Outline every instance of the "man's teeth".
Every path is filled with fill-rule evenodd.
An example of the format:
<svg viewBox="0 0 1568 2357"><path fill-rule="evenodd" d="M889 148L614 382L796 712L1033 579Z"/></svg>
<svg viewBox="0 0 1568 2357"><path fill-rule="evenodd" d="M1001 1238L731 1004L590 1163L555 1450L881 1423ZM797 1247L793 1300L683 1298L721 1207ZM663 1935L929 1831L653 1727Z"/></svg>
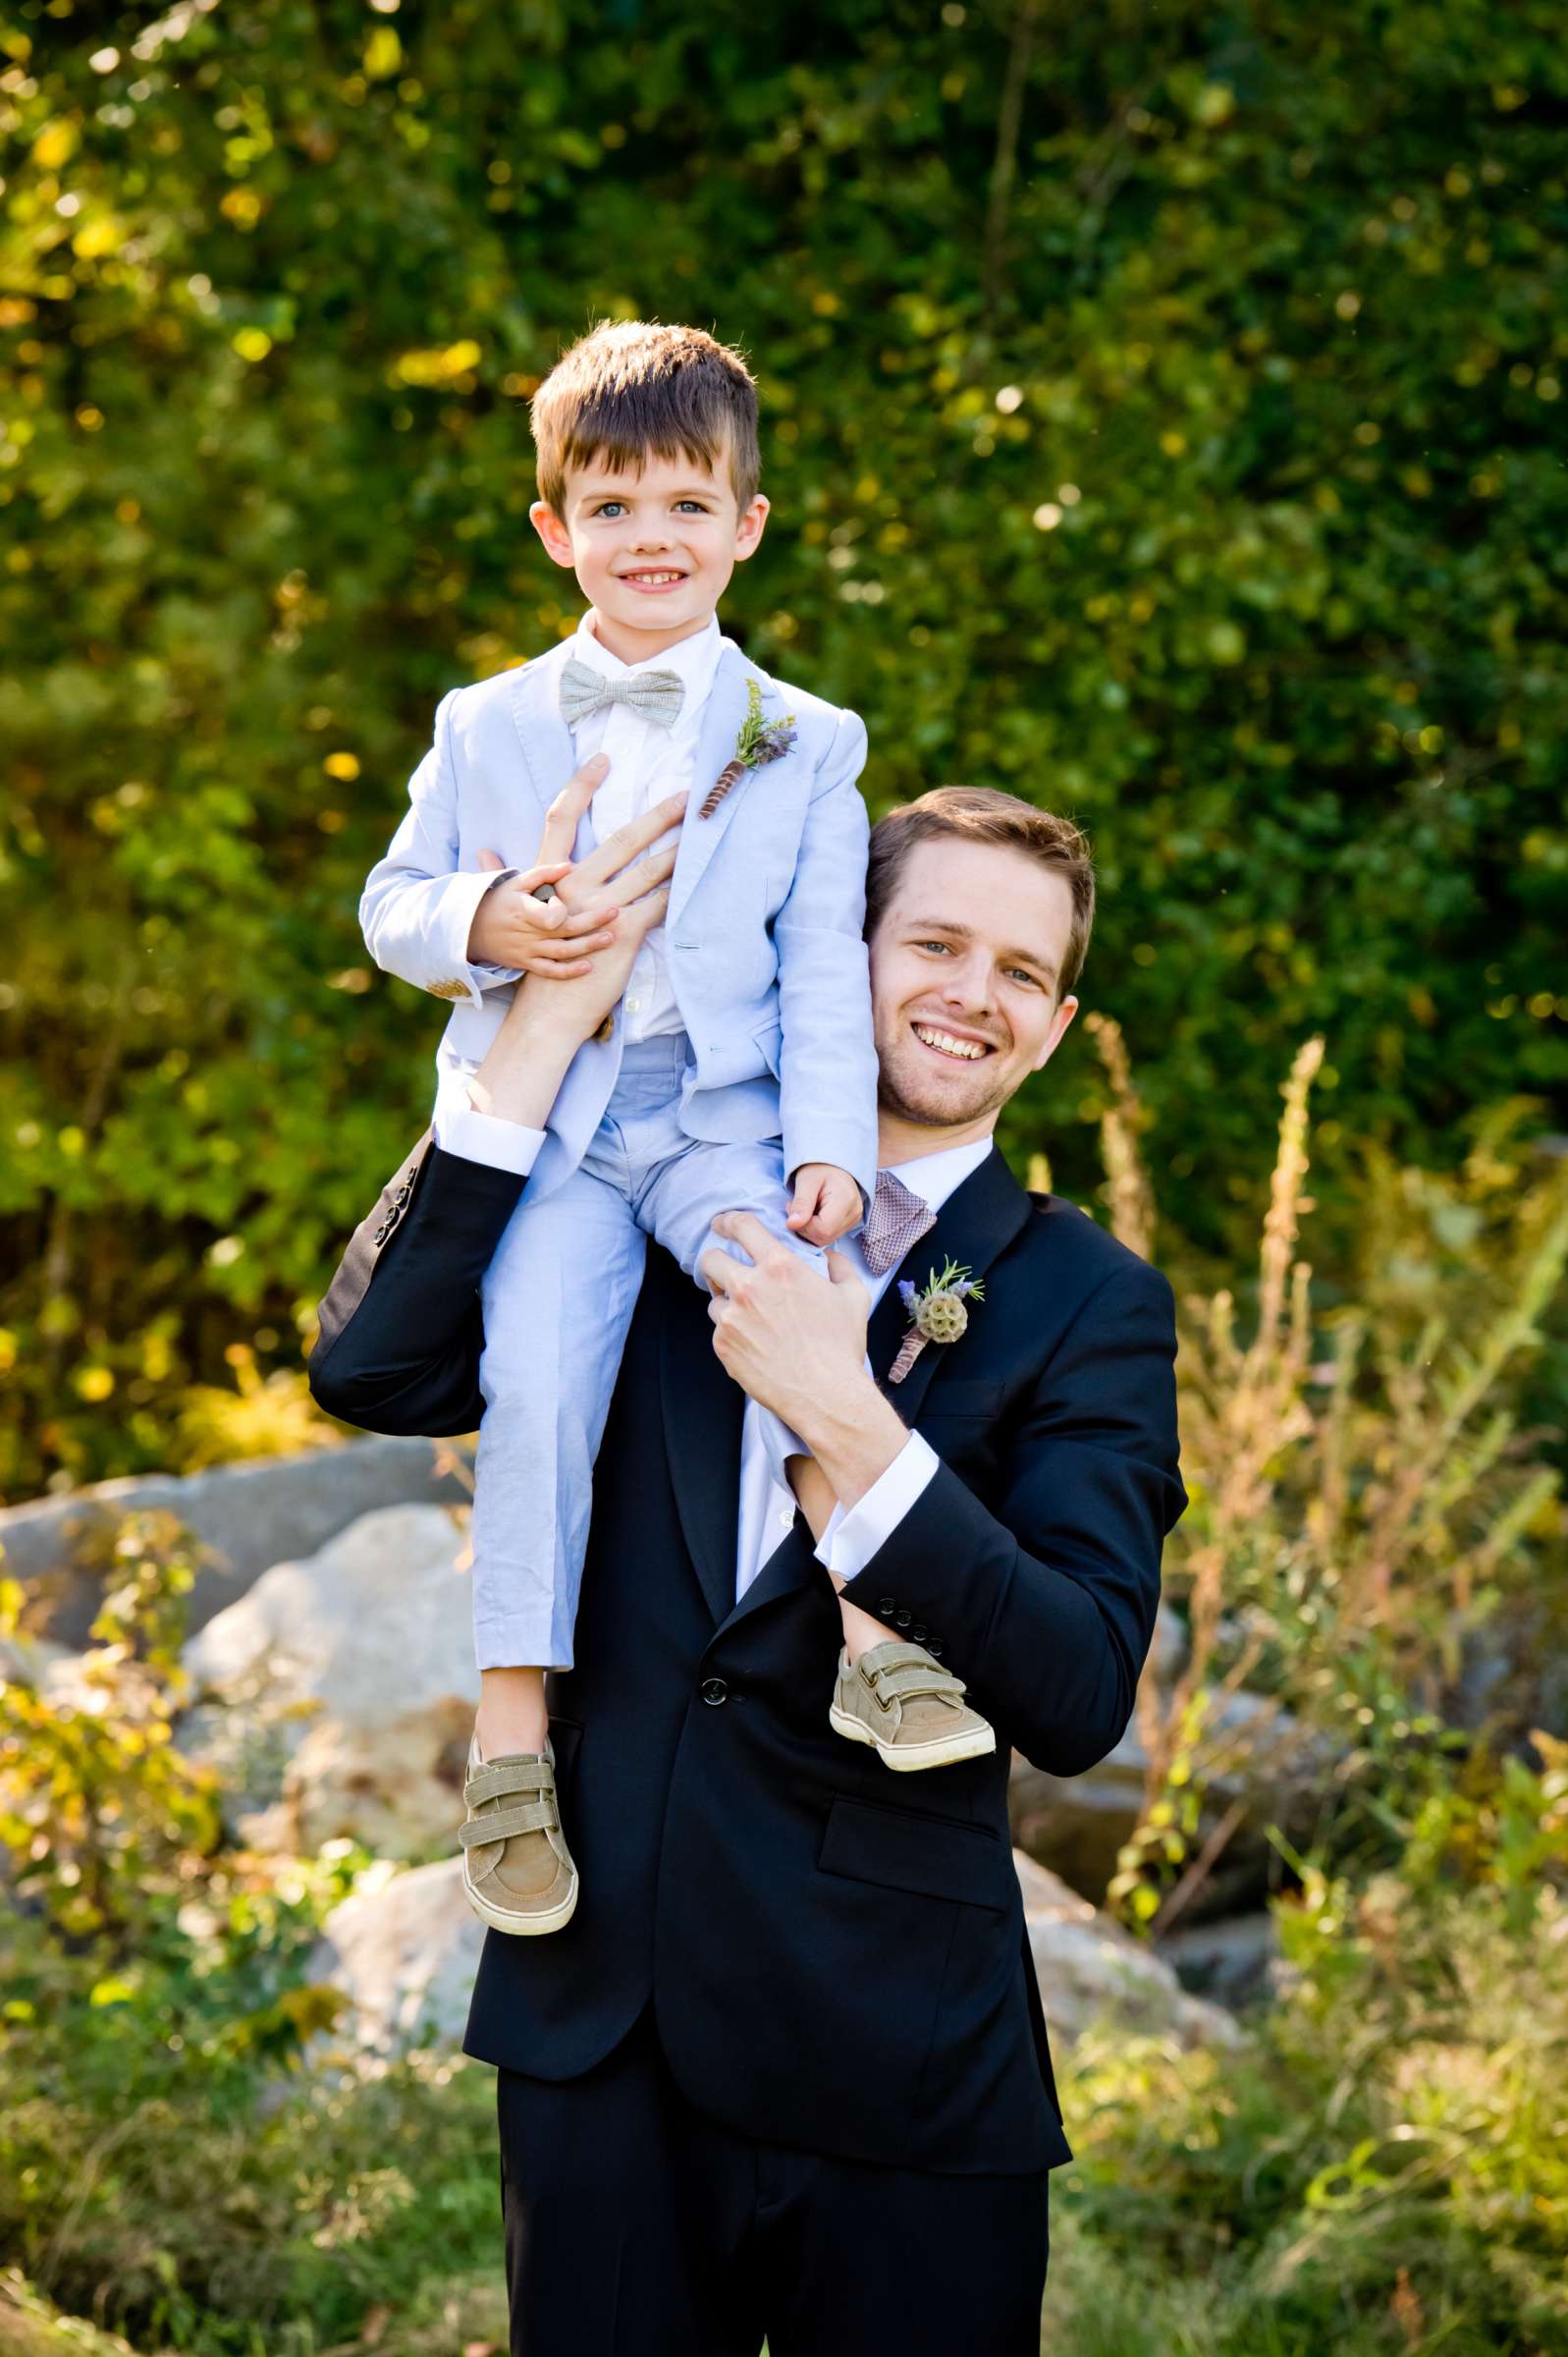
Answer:
<svg viewBox="0 0 1568 2357"><path fill-rule="evenodd" d="M937 1028L916 1023L913 1027L918 1038L940 1052L966 1060L978 1060L988 1052L984 1044L965 1040Z"/></svg>

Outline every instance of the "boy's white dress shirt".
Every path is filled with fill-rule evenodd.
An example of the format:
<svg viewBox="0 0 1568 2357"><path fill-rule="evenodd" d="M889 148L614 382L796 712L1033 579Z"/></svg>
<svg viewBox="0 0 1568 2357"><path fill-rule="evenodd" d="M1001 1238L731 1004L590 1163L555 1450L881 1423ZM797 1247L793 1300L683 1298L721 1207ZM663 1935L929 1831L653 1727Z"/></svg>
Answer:
<svg viewBox="0 0 1568 2357"><path fill-rule="evenodd" d="M848 1512L837 1506L815 1553L826 1566L845 1582L864 1568L914 1505L941 1462L924 1438L913 1433L893 1461ZM778 1482L764 1435L762 1409L748 1398L744 1416L737 1523L736 1597L741 1596L792 1526L796 1510L792 1493ZM434 1139L443 1151L525 1177L544 1142L545 1132L465 1108L460 1114L442 1100L434 1120ZM936 1212L994 1149L988 1137L892 1167L891 1172ZM872 1276L861 1253L858 1231L838 1244L869 1292L873 1309L897 1271Z"/></svg>
<svg viewBox="0 0 1568 2357"><path fill-rule="evenodd" d="M644 815L653 803L691 786L702 720L724 643L716 616L699 632L640 664L626 666L598 640L590 609L582 618L570 645L573 658L614 680L652 670L674 670L682 679L685 692L680 712L671 727L661 727L622 703L611 704L588 716L569 731L577 767L603 752L612 765L589 804L588 822L596 848L621 826ZM536 1134L475 1114L462 1096L460 1072L444 1072L439 1104L446 1150L525 1175L538 1148L520 1142ZM646 936L622 994L623 1036L627 1042L682 1032L684 1026L670 982L663 924Z"/></svg>
<svg viewBox="0 0 1568 2357"><path fill-rule="evenodd" d="M651 671L674 671L686 689L679 714L671 726L662 728L622 703L607 705L578 723L571 733L577 766L603 752L612 766L588 807L596 847L623 823L643 816L653 803L691 786L702 720L724 643L717 618L691 636L639 664L625 665L598 640L591 608L582 618L570 648L573 658L610 679L622 680ZM623 997L624 1038L629 1042L680 1032L684 1027L669 978L662 925L647 936L632 969Z"/></svg>

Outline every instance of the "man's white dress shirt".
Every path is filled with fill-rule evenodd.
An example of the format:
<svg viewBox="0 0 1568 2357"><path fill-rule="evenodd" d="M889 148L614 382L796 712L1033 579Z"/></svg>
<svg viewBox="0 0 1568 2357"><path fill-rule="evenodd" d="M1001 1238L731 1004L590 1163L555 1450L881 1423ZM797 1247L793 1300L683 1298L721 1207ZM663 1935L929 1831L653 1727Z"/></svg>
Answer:
<svg viewBox="0 0 1568 2357"><path fill-rule="evenodd" d="M922 1437L912 1433L896 1458L847 1513L837 1506L815 1553L827 1568L845 1582L865 1567L919 1498L941 1462ZM748 1398L744 1415L737 1522L736 1592L738 1600L792 1526L796 1507L792 1493L778 1480L764 1435L764 1412ZM543 1145L545 1133L441 1098L434 1119L435 1141L445 1152L525 1177ZM936 1212L993 1150L990 1137L894 1166L892 1173ZM873 1309L896 1271L874 1277L865 1265L857 1232L838 1245L869 1291Z"/></svg>
<svg viewBox="0 0 1568 2357"><path fill-rule="evenodd" d="M922 1437L912 1434L897 1456L849 1511L837 1506L815 1553L828 1569L846 1582L867 1565L914 1505L937 1470L940 1459ZM762 1434L762 1410L748 1398L743 1428L736 1563L736 1595L742 1595L794 1523L795 1502L792 1493L777 1480ZM993 1147L990 1137L890 1167L890 1173L938 1213L962 1181L985 1161ZM874 1309L897 1269L874 1277L865 1264L858 1230L837 1245L867 1289Z"/></svg>

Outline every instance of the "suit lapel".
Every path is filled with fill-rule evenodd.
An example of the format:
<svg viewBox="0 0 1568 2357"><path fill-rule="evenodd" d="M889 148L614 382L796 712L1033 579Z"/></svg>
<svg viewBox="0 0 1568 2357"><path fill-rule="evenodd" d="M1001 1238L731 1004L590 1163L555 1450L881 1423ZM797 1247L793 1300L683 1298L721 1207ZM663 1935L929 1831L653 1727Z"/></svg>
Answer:
<svg viewBox="0 0 1568 2357"><path fill-rule="evenodd" d="M962 1352L962 1345L926 1344L903 1383L889 1387L886 1377L908 1322L897 1288L900 1276L924 1286L930 1269L940 1269L946 1257L965 1265L980 1280L1022 1230L1031 1213L1030 1197L1017 1183L999 1150L994 1150L946 1201L932 1228L895 1271L874 1311L868 1335L868 1353L880 1387L908 1426L914 1426L928 1386L949 1349ZM814 1579L824 1578L805 1518L797 1512L793 1527L727 1617L732 1623ZM732 1569L735 1488L727 1486L725 1522L730 1538Z"/></svg>
<svg viewBox="0 0 1568 2357"><path fill-rule="evenodd" d="M575 764L571 735L559 710L560 678L571 651L569 639L543 656L519 668L513 674L512 710L520 744L524 769L539 805L541 818L572 774Z"/></svg>
<svg viewBox="0 0 1568 2357"><path fill-rule="evenodd" d="M907 1424L914 1425L931 1380L951 1355L961 1359L963 1344L927 1343L902 1381L891 1386L886 1378L909 1322L898 1288L900 1279L922 1288L948 1259L966 1267L973 1278L983 1281L992 1264L1014 1239L1031 1214L1030 1198L1017 1183L1000 1151L995 1150L948 1197L930 1232L908 1252L876 1306L869 1329L868 1351L878 1383ZM970 1312L978 1320L986 1315L983 1302Z"/></svg>
<svg viewBox="0 0 1568 2357"><path fill-rule="evenodd" d="M747 709L747 681L754 676L766 690L770 683L728 639L724 644L704 715L694 759L688 805L683 820L672 887L668 922L675 928L733 817L740 798L754 783L750 772L732 787L710 818L700 816L702 802L732 755Z"/></svg>
<svg viewBox="0 0 1568 2357"><path fill-rule="evenodd" d="M717 1622L727 1619L735 1602L737 1521L744 1397L713 1352L705 1296L688 1282L689 1302L669 1304L660 1322L661 1390L668 1461L683 1535L702 1590Z"/></svg>

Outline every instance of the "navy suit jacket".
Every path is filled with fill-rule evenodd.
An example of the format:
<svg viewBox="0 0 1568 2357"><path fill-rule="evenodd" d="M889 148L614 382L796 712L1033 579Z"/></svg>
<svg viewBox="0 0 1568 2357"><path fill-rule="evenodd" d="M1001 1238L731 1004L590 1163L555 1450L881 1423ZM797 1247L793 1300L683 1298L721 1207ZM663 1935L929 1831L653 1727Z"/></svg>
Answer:
<svg viewBox="0 0 1568 2357"><path fill-rule="evenodd" d="M1126 1727L1157 1613L1162 1542L1185 1504L1177 1467L1172 1297L1162 1277L1060 1198L1027 1196L996 1152L954 1191L901 1273L921 1281L949 1254L986 1283L959 1343L928 1346L890 1397L944 1460L926 1492L845 1594L940 1654L998 1730L996 1756L903 1778L831 1730L828 1713L840 1638L838 1604L801 1517L737 1604L735 1553L743 1397L714 1356L704 1294L653 1249L600 1454L573 1670L549 1681L562 1812L582 1881L572 1923L548 1939L486 1938L464 2050L497 2065L556 2081L582 2074L611 2052L651 2002L670 2068L693 2105L744 2134L851 2159L950 2172L1028 2172L1068 2159L1008 1837L1008 1747L1059 1776L1098 1764ZM423 1139L356 1235L325 1302L310 1383L325 1409L376 1431L450 1435L478 1425L479 1282L525 1181L443 1153ZM871 1321L871 1363L885 1377L905 1322L894 1283Z"/></svg>

